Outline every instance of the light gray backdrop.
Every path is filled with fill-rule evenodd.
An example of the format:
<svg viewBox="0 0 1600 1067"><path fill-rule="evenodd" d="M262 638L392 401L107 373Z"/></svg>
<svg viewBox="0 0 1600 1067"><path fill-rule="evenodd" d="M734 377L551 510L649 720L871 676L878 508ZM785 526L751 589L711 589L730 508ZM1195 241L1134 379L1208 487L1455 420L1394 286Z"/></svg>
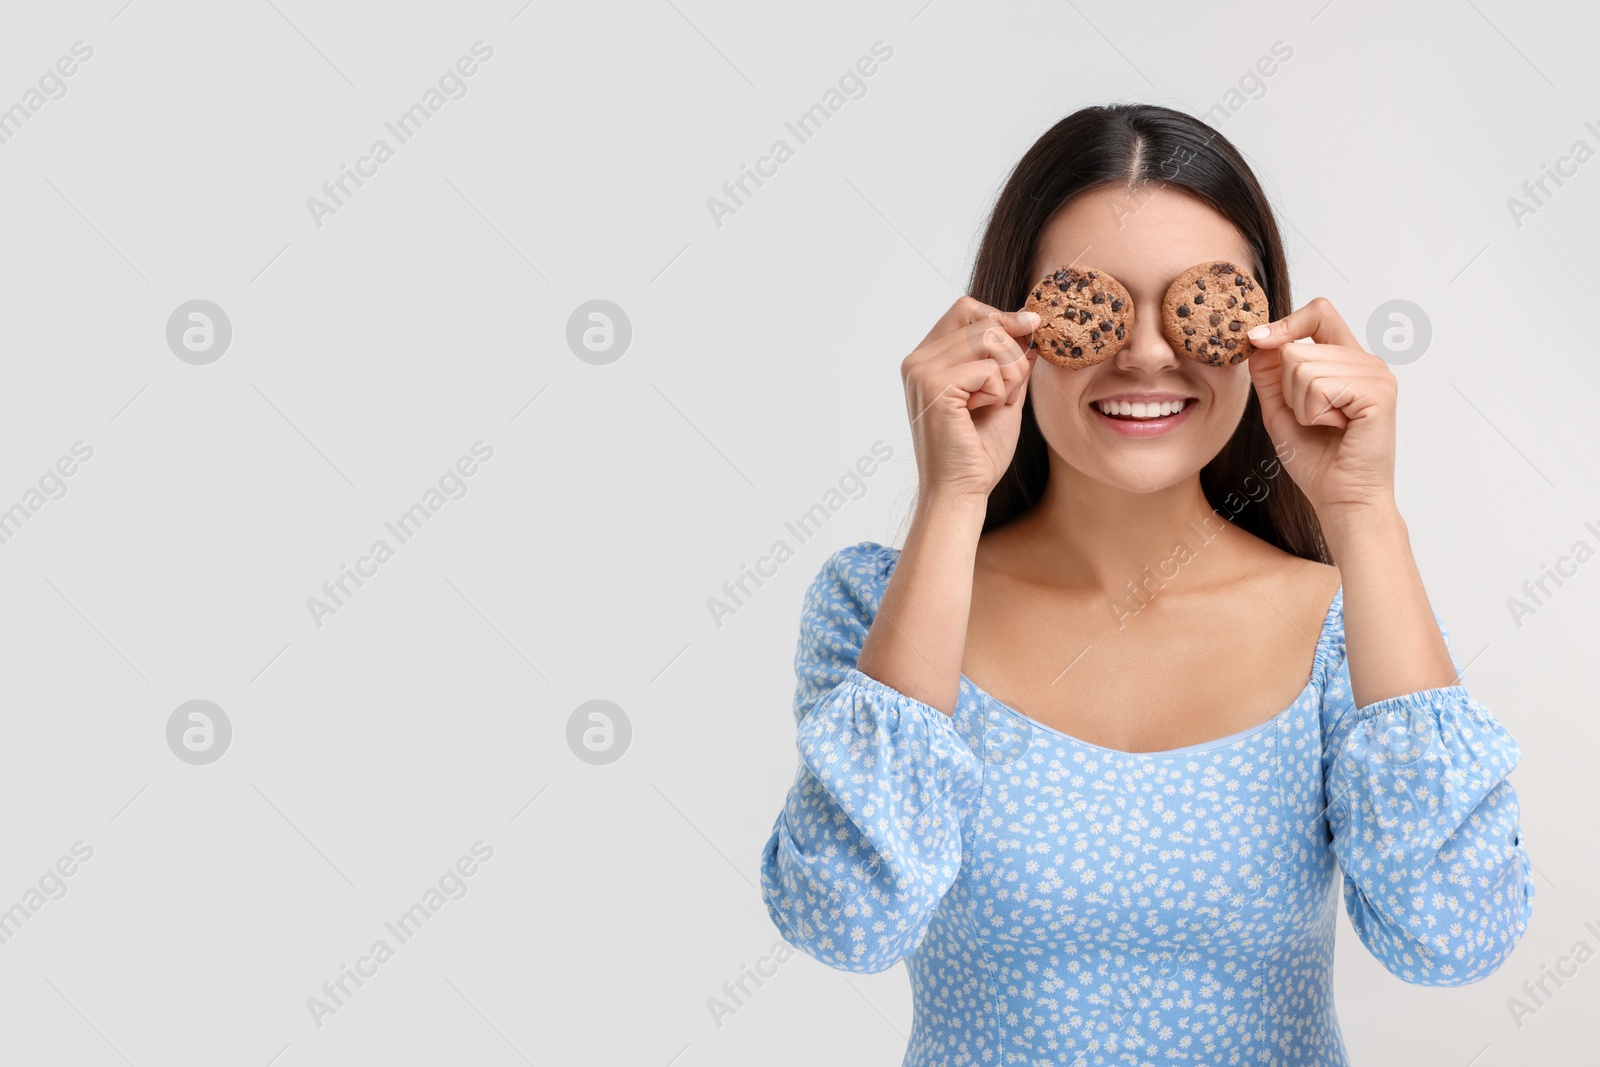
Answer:
<svg viewBox="0 0 1600 1067"><path fill-rule="evenodd" d="M1297 303L1326 294L1358 331L1392 329L1400 389L1399 496L1427 582L1473 691L1514 730L1527 846L1540 872L1532 929L1500 973L1467 989L1410 988L1388 975L1341 926L1338 1004L1357 1064L1591 1063L1600 987L1592 674L1600 535L1593 324L1600 175L1599 19L1574 5L1490 0L1174 5L905 1L754 6L717 0L418 4L100 0L74 5L6 4L0 56L0 189L5 197L0 483L6 684L0 901L0 1062L89 1065L422 1063L898 1064L911 1019L905 969L857 977L797 955L737 1006L723 991L777 941L757 891L757 858L795 772L790 673L802 590L830 551L862 539L893 541L914 483L897 363L964 287L982 222L1010 165L1046 127L1082 104L1129 98L1206 112L1255 165L1284 219ZM707 602L782 539L795 555L725 614ZM1513 1016L1508 999L1558 965L1570 973L1532 1015ZM1507 602L1558 565L1567 575L1520 621ZM831 489L878 441L893 455L871 478ZM784 525L820 502L830 517L804 544ZM829 117L803 141L785 125L820 103ZM759 165L736 202L722 190ZM405 940L389 929L420 903Z"/></svg>

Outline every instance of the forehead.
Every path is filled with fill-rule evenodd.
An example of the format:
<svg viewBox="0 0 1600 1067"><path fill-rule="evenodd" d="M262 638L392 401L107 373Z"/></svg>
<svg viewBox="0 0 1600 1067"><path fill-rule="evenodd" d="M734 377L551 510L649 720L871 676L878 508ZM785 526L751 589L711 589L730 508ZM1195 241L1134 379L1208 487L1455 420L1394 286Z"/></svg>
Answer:
<svg viewBox="0 0 1600 1067"><path fill-rule="evenodd" d="M1202 200L1173 186L1149 183L1132 188L1118 186L1090 189L1075 195L1053 214L1041 231L1030 277L1034 280L1067 263L1095 266L1111 274L1137 298L1161 295L1177 274L1198 263L1216 259L1231 259L1249 265L1254 260L1247 242L1230 221Z"/></svg>

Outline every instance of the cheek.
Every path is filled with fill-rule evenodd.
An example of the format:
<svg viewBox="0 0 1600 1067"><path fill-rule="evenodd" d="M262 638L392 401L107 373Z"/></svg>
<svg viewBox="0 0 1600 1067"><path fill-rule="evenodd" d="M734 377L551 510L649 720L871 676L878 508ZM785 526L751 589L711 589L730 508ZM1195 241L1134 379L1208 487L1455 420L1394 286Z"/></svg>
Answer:
<svg viewBox="0 0 1600 1067"><path fill-rule="evenodd" d="M1242 363L1212 382L1212 388L1208 400L1210 408L1209 417L1215 428L1215 434L1224 441L1233 434L1246 412L1252 392L1251 380Z"/></svg>
<svg viewBox="0 0 1600 1067"><path fill-rule="evenodd" d="M1081 402L1082 387L1071 380L1076 372L1060 368L1041 360L1031 373L1028 387L1035 420L1048 441L1070 427L1075 414L1075 406Z"/></svg>
<svg viewBox="0 0 1600 1067"><path fill-rule="evenodd" d="M1241 364L1228 370L1228 374L1216 383L1213 390L1216 402L1235 414L1243 411L1252 393L1252 383L1246 364Z"/></svg>

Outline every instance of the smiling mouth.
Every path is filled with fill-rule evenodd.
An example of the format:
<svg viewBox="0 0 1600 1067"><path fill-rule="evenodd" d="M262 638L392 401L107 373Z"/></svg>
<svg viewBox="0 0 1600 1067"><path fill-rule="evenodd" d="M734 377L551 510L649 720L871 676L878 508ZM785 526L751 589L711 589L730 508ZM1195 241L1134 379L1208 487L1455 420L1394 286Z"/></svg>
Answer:
<svg viewBox="0 0 1600 1067"><path fill-rule="evenodd" d="M1093 412L1107 418L1130 423L1151 423L1174 417L1198 403L1198 399L1191 397L1183 400L1163 403L1141 403L1092 401L1088 405Z"/></svg>

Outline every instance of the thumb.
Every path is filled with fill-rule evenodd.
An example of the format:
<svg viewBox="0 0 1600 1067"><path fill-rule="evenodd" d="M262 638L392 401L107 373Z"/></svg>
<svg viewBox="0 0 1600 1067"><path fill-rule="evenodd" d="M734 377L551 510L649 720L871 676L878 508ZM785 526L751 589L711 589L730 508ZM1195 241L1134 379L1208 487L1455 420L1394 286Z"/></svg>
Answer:
<svg viewBox="0 0 1600 1067"><path fill-rule="evenodd" d="M1281 366L1283 361L1277 349L1256 348L1246 360L1248 371L1264 413L1284 407Z"/></svg>
<svg viewBox="0 0 1600 1067"><path fill-rule="evenodd" d="M1038 313L1025 310L1011 312L995 312L991 315L1005 331L1014 337L1021 337L1032 333L1037 329L1041 321Z"/></svg>

